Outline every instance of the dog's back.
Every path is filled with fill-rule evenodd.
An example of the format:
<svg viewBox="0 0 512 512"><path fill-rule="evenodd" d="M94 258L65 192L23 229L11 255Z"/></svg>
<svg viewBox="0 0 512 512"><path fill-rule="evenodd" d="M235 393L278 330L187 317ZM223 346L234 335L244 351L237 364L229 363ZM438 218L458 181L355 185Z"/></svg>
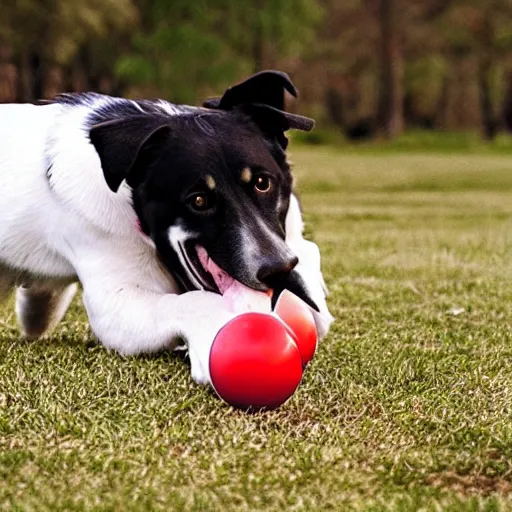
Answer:
<svg viewBox="0 0 512 512"><path fill-rule="evenodd" d="M64 115L67 119L73 114L70 109L58 104L39 105L23 104L0 105L0 210L2 214L0 225L0 264L15 267L23 261L23 267L29 268L46 275L58 275L73 274L73 269L57 253L52 256L51 243L52 239L59 236L58 226L66 221L61 208L56 208L55 204L59 199L51 190L49 180L54 162L53 156L55 138L59 130L67 130L69 134L75 131L85 144L85 136L80 130L80 122L60 122ZM74 146L70 143L67 148L70 155L81 148Z"/></svg>
<svg viewBox="0 0 512 512"><path fill-rule="evenodd" d="M0 105L0 268L7 267L19 272L50 277L74 277L75 270L64 255L70 243L68 238L93 229L110 237L134 236L135 215L127 194L111 192L106 185L98 156L89 139L89 128L91 124L108 120L123 115L127 105L141 113L141 108L136 102L95 94L74 94L57 97L55 101L40 105L24 104ZM165 102L158 102L158 107L162 112ZM148 109L154 102L144 102Z"/></svg>

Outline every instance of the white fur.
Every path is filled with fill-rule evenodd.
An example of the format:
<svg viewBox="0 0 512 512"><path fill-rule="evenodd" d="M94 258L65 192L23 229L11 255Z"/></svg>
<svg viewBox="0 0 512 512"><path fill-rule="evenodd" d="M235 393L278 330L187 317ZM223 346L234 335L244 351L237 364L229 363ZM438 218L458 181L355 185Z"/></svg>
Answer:
<svg viewBox="0 0 512 512"><path fill-rule="evenodd" d="M316 244L303 238L303 234L304 226L298 201L296 197L292 195L285 223L286 235L286 242L299 259L298 264L295 269L301 276L306 284L311 297L315 302L319 308L319 312L313 311L317 330L320 338L324 337L333 321L333 316L329 313L326 302L327 288L325 284L321 270L321 261L319 248Z"/></svg>
<svg viewBox="0 0 512 512"><path fill-rule="evenodd" d="M124 184L116 194L106 186L98 155L88 140L84 125L86 117L99 99L82 106L55 104L45 106L17 105L0 105L0 301L14 285L22 286L17 293L17 314L25 334L30 337L38 336L55 326L65 313L76 287L70 283L79 280L83 287L83 297L92 330L104 345L123 354L134 354L174 347L178 337L184 337L188 343L194 381L201 383L210 383L208 364L211 345L218 330L234 316L220 295L204 291L195 291L179 295L175 280L163 267L155 256L155 245L136 229L136 216L131 205L129 188ZM302 239L302 222L299 209L291 206L287 221L290 232L287 243L300 257L299 268L321 310L317 320L323 334L331 321L322 288L318 248ZM172 244L184 237L186 233L169 232ZM169 113L177 113L176 107L166 104ZM46 175L51 163L51 181Z"/></svg>

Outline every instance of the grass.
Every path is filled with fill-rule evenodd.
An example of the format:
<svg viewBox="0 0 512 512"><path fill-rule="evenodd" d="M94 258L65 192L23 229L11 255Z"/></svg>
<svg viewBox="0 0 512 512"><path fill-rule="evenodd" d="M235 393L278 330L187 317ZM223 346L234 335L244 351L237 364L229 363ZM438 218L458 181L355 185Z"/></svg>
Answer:
<svg viewBox="0 0 512 512"><path fill-rule="evenodd" d="M318 352L295 396L277 412L249 415L230 409L207 390L193 385L185 362L171 355L124 359L99 347L90 334L79 300L56 333L44 340L29 343L19 338L10 306L0 313L0 510L222 510L495 511L512 509L512 158L490 154L374 154L297 147L292 151L308 225L323 252L325 275L331 290L330 304L337 321Z"/></svg>
<svg viewBox="0 0 512 512"><path fill-rule="evenodd" d="M312 146L327 145L342 147L344 151L359 154L377 153L394 154L405 152L448 154L455 152L461 152L473 154L495 154L512 155L512 135L501 132L492 142L482 140L481 134L477 132L448 132L432 130L410 130L396 138L392 142L378 137L374 140L364 140L356 144L348 142L339 129L333 128L318 127L311 132L301 132L293 134L294 141Z"/></svg>

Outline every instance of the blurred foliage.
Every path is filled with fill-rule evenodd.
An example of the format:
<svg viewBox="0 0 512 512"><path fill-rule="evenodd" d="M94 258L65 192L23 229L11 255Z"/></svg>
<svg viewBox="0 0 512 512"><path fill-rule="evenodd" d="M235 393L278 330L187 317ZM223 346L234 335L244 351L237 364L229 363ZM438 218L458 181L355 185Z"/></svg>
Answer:
<svg viewBox="0 0 512 512"><path fill-rule="evenodd" d="M69 63L76 55L80 47L95 39L105 39L118 35L129 26L137 22L138 10L131 0L83 0L76 2L69 0L18 0L10 2L2 2L0 9L0 37L7 42L16 55L38 50L42 57L50 62L64 65Z"/></svg>
<svg viewBox="0 0 512 512"><path fill-rule="evenodd" d="M192 2L180 0L169 2L165 0L141 1L139 7L145 18L142 30L134 35L132 51L121 57L117 63L116 72L123 78L136 86L140 86L150 94L159 94L179 102L190 102L196 99L198 89L207 85L215 86L225 78L230 81L241 71L235 53L227 42L215 30L221 21L222 11L216 8L207 8L205 1Z"/></svg>
<svg viewBox="0 0 512 512"><path fill-rule="evenodd" d="M315 117L324 133L338 131L333 140L359 140L399 136L403 129L480 130L487 139L512 126L512 0L305 0L195 0L81 0L0 0L0 101L29 101L64 90L96 90L108 94L166 98L174 102L197 103L257 70L276 67L290 73L301 91L301 110ZM313 142L326 138L320 134L307 136Z"/></svg>

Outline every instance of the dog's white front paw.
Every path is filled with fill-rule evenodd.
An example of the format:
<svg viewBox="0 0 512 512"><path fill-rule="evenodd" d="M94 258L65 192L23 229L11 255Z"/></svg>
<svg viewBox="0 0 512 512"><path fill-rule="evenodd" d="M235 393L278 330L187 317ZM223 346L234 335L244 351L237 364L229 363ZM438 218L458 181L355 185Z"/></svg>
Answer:
<svg viewBox="0 0 512 512"><path fill-rule="evenodd" d="M197 315L187 327L184 336L186 339L191 366L191 375L194 381L200 385L207 385L211 383L209 364L210 351L216 336L220 329L237 315L227 307L226 302L221 295L216 294L209 292L195 291L186 293L188 299L193 299Z"/></svg>
<svg viewBox="0 0 512 512"><path fill-rule="evenodd" d="M191 375L193 380L199 385L203 385L203 386L211 384L211 381L209 369L209 354L210 350L207 350L207 355L202 355L195 350L193 344L189 349L189 354L191 366Z"/></svg>
<svg viewBox="0 0 512 512"><path fill-rule="evenodd" d="M204 328L190 335L188 339L188 350L191 366L191 375L194 381L200 385L206 385L211 384L211 380L209 368L209 363L210 353L217 334L223 326L233 318L234 314L220 315L218 320L214 321Z"/></svg>

